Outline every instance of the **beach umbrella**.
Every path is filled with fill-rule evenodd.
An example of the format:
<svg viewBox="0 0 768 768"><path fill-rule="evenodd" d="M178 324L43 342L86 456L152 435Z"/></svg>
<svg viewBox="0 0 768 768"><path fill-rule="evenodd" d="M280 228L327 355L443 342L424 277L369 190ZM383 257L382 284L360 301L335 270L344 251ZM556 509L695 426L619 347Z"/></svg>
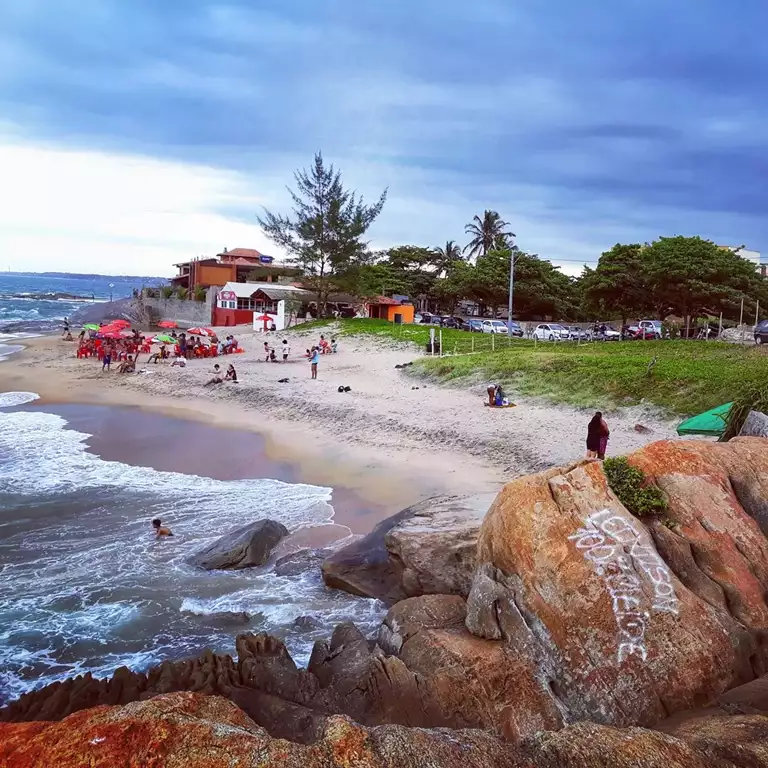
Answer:
<svg viewBox="0 0 768 768"><path fill-rule="evenodd" d="M178 324L176 322L168 320L163 320L158 323L158 328L173 329L178 328Z"/></svg>
<svg viewBox="0 0 768 768"><path fill-rule="evenodd" d="M98 334L99 337L105 339L119 339L123 338L121 332L113 329L114 330L103 331Z"/></svg>
<svg viewBox="0 0 768 768"><path fill-rule="evenodd" d="M91 324L86 324L82 326L85 330L96 331L100 330L100 326L98 324L90 323Z"/></svg>
<svg viewBox="0 0 768 768"><path fill-rule="evenodd" d="M155 337L152 341L154 343L162 343L173 344L176 340L170 336L164 334L160 334Z"/></svg>
<svg viewBox="0 0 768 768"><path fill-rule="evenodd" d="M108 324L113 327L117 327L123 329L128 328L132 325L129 321L122 319L116 319Z"/></svg>
<svg viewBox="0 0 768 768"><path fill-rule="evenodd" d="M676 432L680 435L690 435L695 434L721 437L725 431L727 424L728 416L734 403L729 402L683 421L678 427Z"/></svg>
<svg viewBox="0 0 768 768"><path fill-rule="evenodd" d="M187 329L187 333L191 335L196 335L209 337L215 335L215 332L209 328L197 327Z"/></svg>
<svg viewBox="0 0 768 768"><path fill-rule="evenodd" d="M258 320L263 321L264 326L263 330L266 331L268 330L268 323L272 321L273 318L268 315L266 313L255 319Z"/></svg>

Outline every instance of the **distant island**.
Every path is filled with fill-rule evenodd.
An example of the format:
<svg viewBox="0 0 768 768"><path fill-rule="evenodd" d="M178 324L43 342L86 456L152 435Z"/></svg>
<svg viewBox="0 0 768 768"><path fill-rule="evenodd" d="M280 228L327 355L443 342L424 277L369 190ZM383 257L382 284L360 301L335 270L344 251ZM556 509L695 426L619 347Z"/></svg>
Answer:
<svg viewBox="0 0 768 768"><path fill-rule="evenodd" d="M125 281L150 281L165 282L170 278L165 277L151 276L115 275L92 274L84 273L55 272L9 271L2 274L16 276L48 277L59 278L98 279L109 279Z"/></svg>

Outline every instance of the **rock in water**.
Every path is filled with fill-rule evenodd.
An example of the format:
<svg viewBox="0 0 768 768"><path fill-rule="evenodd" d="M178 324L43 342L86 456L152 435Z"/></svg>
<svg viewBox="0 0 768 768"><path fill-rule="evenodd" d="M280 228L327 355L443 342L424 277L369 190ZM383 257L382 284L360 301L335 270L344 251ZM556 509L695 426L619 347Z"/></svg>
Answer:
<svg viewBox="0 0 768 768"><path fill-rule="evenodd" d="M189 558L187 563L209 570L224 569L237 570L262 565L268 560L275 545L290 532L280 522L264 519L236 529L226 534L210 546Z"/></svg>

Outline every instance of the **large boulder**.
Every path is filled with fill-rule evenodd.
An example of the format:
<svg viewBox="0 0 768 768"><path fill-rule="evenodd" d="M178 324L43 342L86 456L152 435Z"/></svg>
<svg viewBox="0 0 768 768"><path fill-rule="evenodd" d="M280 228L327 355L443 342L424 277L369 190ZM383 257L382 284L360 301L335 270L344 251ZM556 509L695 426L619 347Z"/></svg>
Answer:
<svg viewBox="0 0 768 768"><path fill-rule="evenodd" d="M526 694L523 709L550 718L554 712L563 725L583 719L614 725L652 724L674 712L700 706L727 689L755 677L754 660L758 654L755 639L733 613L691 591L662 558L647 527L628 512L609 489L600 462L587 462L515 480L503 488L483 523L478 544L478 569L467 604L467 628L479 637L500 641L525 672L518 683ZM725 497L718 478L713 478L709 500L700 494L697 501L712 508L703 514L714 521L723 517L719 507L733 502ZM496 709L504 719L494 724L503 733L513 733L525 721L520 720L521 702L510 697L507 713ZM704 453L713 446L702 443L676 443ZM753 522L743 512L739 523L749 529Z"/></svg>
<svg viewBox="0 0 768 768"><path fill-rule="evenodd" d="M456 497L434 500L419 506L412 515L393 526L385 536L385 545L390 557L400 571L400 581L404 593L409 596L429 594L455 594L468 596L476 563L477 540L482 522L495 497L495 493L469 497Z"/></svg>
<svg viewBox="0 0 768 768"><path fill-rule="evenodd" d="M660 555L683 584L703 601L728 613L752 631L759 649L752 660L755 673L762 674L768 670L768 645L764 641L768 627L768 541L760 527L768 522L768 440L754 438L738 438L726 443L707 443L700 441L665 441L652 444L629 456L629 462L644 472L648 480L663 490L668 506L663 520L650 521L649 527Z"/></svg>
<svg viewBox="0 0 768 768"><path fill-rule="evenodd" d="M208 570L224 569L236 570L263 565L268 560L275 545L290 532L279 522L263 519L231 531L203 550L188 558L187 563Z"/></svg>
<svg viewBox="0 0 768 768"><path fill-rule="evenodd" d="M407 597L425 594L468 594L475 565L476 542L482 520L494 498L492 494L469 497L452 496L430 498L383 521L371 533L334 553L324 561L322 568L324 581L328 586L363 596L377 598L390 606Z"/></svg>
<svg viewBox="0 0 768 768"><path fill-rule="evenodd" d="M0 725L0 764L9 768L34 768L45 765L68 768L151 766L155 768L208 768L215 765L281 768L531 768L713 768L767 768L768 719L764 715L707 717L686 722L673 735L637 728L623 730L583 722L556 733L541 732L519 744L506 743L488 733L476 730L416 729L390 725L366 728L340 716L328 718L309 745L273 738L232 703L221 698L188 693L174 693L127 705L87 709L57 723L43 722Z"/></svg>

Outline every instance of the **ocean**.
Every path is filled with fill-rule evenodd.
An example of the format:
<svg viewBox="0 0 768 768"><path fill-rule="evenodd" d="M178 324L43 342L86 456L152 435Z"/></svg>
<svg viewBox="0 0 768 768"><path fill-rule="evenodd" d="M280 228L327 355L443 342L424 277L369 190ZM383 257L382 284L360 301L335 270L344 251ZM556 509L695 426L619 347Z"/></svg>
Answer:
<svg viewBox="0 0 768 768"><path fill-rule="evenodd" d="M296 482L296 472L268 461L258 435L223 430L128 409L40 404L35 393L0 393L0 705L40 686L86 672L108 677L119 665L142 671L164 660L192 657L207 649L232 653L237 633L266 631L283 638L298 663L307 663L315 639L328 638L335 624L353 620L366 633L374 632L385 611L383 604L325 588L317 567L294 576L276 576L272 565L236 572L205 572L186 564L185 559L237 526L266 517L282 522L292 532L322 530L335 519L334 502L344 491ZM44 331L44 323L55 324L72 310L73 302L0 298L0 318L13 324L12 339ZM0 277L0 292L19 294L53 290L80 294L84 289L83 281L52 282L16 277L11 290L7 279ZM159 516L175 532L172 539L157 541L151 533L150 520ZM216 614L246 612L252 617L248 626L237 626ZM121 287L129 296L133 285ZM104 299L103 287L94 295Z"/></svg>
<svg viewBox="0 0 768 768"><path fill-rule="evenodd" d="M144 285L153 285L163 281L157 278L143 278L127 279L118 277L102 276L87 277L74 275L62 276L4 273L0 273L0 358L17 350L18 339L62 329L63 318L72 316L77 310L94 302L103 302L131 296L134 289L139 289ZM83 297L78 299L66 298L60 294Z"/></svg>

